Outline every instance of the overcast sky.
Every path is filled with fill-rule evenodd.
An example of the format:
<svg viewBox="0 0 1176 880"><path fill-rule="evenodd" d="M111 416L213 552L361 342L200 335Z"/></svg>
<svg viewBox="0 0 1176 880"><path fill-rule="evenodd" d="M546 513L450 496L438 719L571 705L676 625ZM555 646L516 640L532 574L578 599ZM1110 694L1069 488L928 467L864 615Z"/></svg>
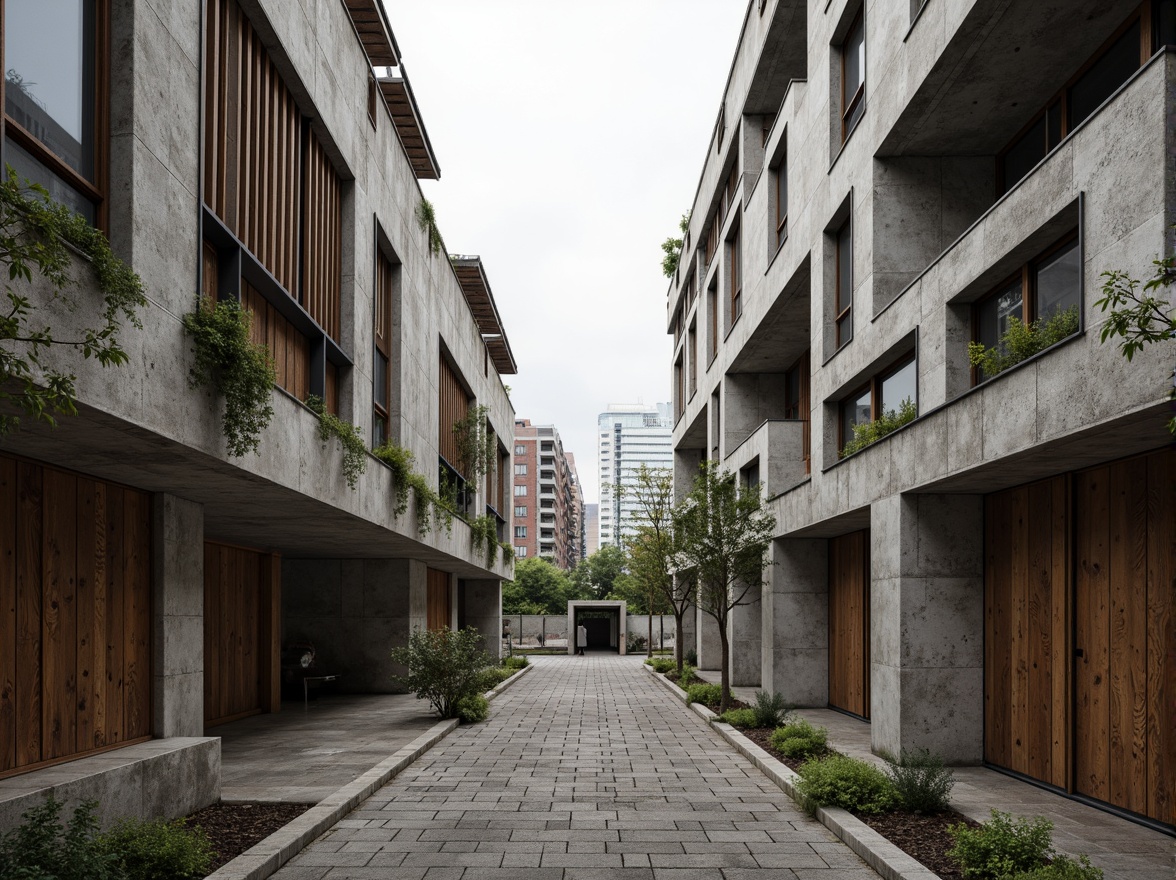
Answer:
<svg viewBox="0 0 1176 880"><path fill-rule="evenodd" d="M660 272L661 245L692 202L747 2L739 0L383 0L442 173L440 181L421 181L450 252L481 254L520 371L506 379L518 417L557 426L566 450L574 453L587 502L597 501L596 417L610 403L670 401L670 343L665 331L667 281Z"/></svg>

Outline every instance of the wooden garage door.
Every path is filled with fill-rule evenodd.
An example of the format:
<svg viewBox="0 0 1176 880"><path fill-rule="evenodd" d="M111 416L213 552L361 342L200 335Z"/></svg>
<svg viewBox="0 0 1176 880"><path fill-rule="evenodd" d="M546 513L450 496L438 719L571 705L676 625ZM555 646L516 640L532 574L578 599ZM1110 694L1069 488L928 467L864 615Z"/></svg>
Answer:
<svg viewBox="0 0 1176 880"><path fill-rule="evenodd" d="M151 736L151 498L145 493L9 456L0 456L0 777Z"/></svg>
<svg viewBox="0 0 1176 880"><path fill-rule="evenodd" d="M451 605L450 574L446 572L429 568L427 572L427 630L448 629L451 625Z"/></svg>
<svg viewBox="0 0 1176 880"><path fill-rule="evenodd" d="M209 727L264 711L276 711L279 705L277 674L279 670L277 640L280 574L278 557L264 552L207 541L204 550L204 726Z"/></svg>
<svg viewBox="0 0 1176 880"><path fill-rule="evenodd" d="M1176 632L1176 452L1167 450L1075 474L1075 714L1074 743L1075 791L1172 825L1176 820Z"/></svg>
<svg viewBox="0 0 1176 880"><path fill-rule="evenodd" d="M1069 727L1068 571L1069 509L1067 478L1063 476L986 496L985 503L985 760L1061 788L1067 785L1067 746Z"/></svg>
<svg viewBox="0 0 1176 880"><path fill-rule="evenodd" d="M866 718L870 718L869 659L869 531L864 530L829 540L829 705Z"/></svg>

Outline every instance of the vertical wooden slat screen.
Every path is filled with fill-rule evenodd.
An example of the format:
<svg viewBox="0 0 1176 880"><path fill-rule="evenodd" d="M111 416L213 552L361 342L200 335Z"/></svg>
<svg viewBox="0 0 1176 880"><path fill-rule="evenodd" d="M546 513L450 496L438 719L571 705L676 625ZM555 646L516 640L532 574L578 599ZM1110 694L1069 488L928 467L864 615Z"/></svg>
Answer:
<svg viewBox="0 0 1176 880"><path fill-rule="evenodd" d="M252 312L251 341L268 346L274 362L277 384L300 400L306 400L310 392L310 370L311 358L310 341L302 334L250 284L242 282L242 307Z"/></svg>
<svg viewBox="0 0 1176 880"><path fill-rule="evenodd" d="M463 471L453 427L468 415L470 400L456 374L443 354L439 363L439 423L438 446L440 455L459 473ZM463 477L469 476L463 473Z"/></svg>
<svg viewBox="0 0 1176 880"><path fill-rule="evenodd" d="M342 197L340 180L329 158L312 130L306 130L306 146L304 166L304 182L305 204L302 248L303 256L303 278L302 305L332 339L339 340L340 321L342 218L341 209Z"/></svg>
<svg viewBox="0 0 1176 880"><path fill-rule="evenodd" d="M338 416L339 401L338 370L334 363L327 361L325 365L325 375L324 404L327 411Z"/></svg>
<svg viewBox="0 0 1176 880"><path fill-rule="evenodd" d="M391 358L391 338L393 283L394 268L391 262L382 252L377 252L374 316L374 336L376 348L387 357Z"/></svg>
<svg viewBox="0 0 1176 880"><path fill-rule="evenodd" d="M866 718L870 718L869 598L870 584L869 559L869 532L865 530L829 539L829 705Z"/></svg>
<svg viewBox="0 0 1176 880"><path fill-rule="evenodd" d="M0 777L148 737L151 723L151 562L150 499L147 494L0 454Z"/></svg>
<svg viewBox="0 0 1176 880"><path fill-rule="evenodd" d="M206 41L205 176L204 202L291 294L296 295L298 275L300 194L299 183L301 114L253 28L234 0L208 0Z"/></svg>
<svg viewBox="0 0 1176 880"><path fill-rule="evenodd" d="M985 503L985 760L1060 787L1068 785L1066 753L1069 718L1069 677L1067 667L1069 522L1066 478L1062 476L986 496Z"/></svg>
<svg viewBox="0 0 1176 880"><path fill-rule="evenodd" d="M450 577L449 573L435 569L427 568L427 630L450 629L451 621L451 604Z"/></svg>

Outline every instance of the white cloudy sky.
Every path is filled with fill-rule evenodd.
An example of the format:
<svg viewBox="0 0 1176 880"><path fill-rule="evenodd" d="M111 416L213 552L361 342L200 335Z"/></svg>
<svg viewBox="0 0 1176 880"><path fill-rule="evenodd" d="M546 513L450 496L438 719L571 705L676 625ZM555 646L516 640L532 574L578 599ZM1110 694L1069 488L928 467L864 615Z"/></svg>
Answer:
<svg viewBox="0 0 1176 880"><path fill-rule="evenodd" d="M518 416L558 427L566 450L575 453L587 501L596 501L595 417L610 403L670 401L670 339L665 333L667 280L660 274L661 245L692 201L746 6L741 0L383 0L442 172L441 180L422 182L450 251L481 254L521 372L507 379Z"/></svg>

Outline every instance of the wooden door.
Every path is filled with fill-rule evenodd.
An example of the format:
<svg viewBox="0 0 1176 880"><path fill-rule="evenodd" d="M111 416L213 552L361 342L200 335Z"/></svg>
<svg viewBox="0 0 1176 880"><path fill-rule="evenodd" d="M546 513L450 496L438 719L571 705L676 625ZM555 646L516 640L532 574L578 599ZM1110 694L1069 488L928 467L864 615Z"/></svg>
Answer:
<svg viewBox="0 0 1176 880"><path fill-rule="evenodd" d="M1069 722L1068 600L1069 592L1069 507L1067 478L1062 476L989 495L985 500L985 760L1058 787L1067 787Z"/></svg>
<svg viewBox="0 0 1176 880"><path fill-rule="evenodd" d="M450 573L429 568L427 572L427 630L446 629L451 628L451 604Z"/></svg>
<svg viewBox="0 0 1176 880"><path fill-rule="evenodd" d="M277 711L279 706L278 626L280 559L266 552L206 541L204 551L204 715L206 728L265 711Z"/></svg>
<svg viewBox="0 0 1176 880"><path fill-rule="evenodd" d="M1176 595L1176 451L1166 450L1075 474L1075 668L1074 787L1077 792L1169 824L1176 824L1173 787L1176 774Z"/></svg>
<svg viewBox="0 0 1176 880"><path fill-rule="evenodd" d="M866 718L870 718L869 599L870 584L869 561L869 531L863 530L829 540L829 705Z"/></svg>

